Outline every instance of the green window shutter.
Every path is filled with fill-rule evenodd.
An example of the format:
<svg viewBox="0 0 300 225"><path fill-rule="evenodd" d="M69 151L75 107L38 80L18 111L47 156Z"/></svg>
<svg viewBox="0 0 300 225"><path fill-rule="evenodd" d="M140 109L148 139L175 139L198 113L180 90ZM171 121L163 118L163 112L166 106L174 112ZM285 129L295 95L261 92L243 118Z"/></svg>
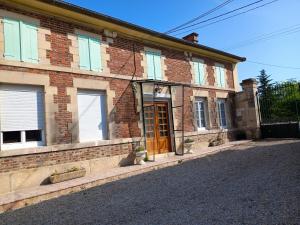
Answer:
<svg viewBox="0 0 300 225"><path fill-rule="evenodd" d="M79 50L79 54L80 64L79 62L80 69L90 70L91 69L90 64L89 44L89 38L81 35L78 36Z"/></svg>
<svg viewBox="0 0 300 225"><path fill-rule="evenodd" d="M225 87L225 71L224 67L221 67L220 70L221 71L220 74L220 81L221 87Z"/></svg>
<svg viewBox="0 0 300 225"><path fill-rule="evenodd" d="M220 64L216 64L215 66L216 72L215 71L217 81L217 85L218 87L222 87L221 82L221 76L222 70L221 72L222 69Z"/></svg>
<svg viewBox="0 0 300 225"><path fill-rule="evenodd" d="M158 80L162 80L162 75L161 62L161 58L160 54L154 54L154 56L153 54L154 58L155 74L155 79Z"/></svg>
<svg viewBox="0 0 300 225"><path fill-rule="evenodd" d="M21 57L22 61L26 62L37 63L38 61L38 44L37 31L37 27L33 25L25 23L21 21L20 23L21 37Z"/></svg>
<svg viewBox="0 0 300 225"><path fill-rule="evenodd" d="M90 57L91 69L92 71L96 71L98 72L102 70L101 54L100 41L100 40L92 38L89 38L89 43Z"/></svg>
<svg viewBox="0 0 300 225"><path fill-rule="evenodd" d="M199 63L197 62L193 62L194 71L195 75L195 84L199 85L200 84L199 69Z"/></svg>
<svg viewBox="0 0 300 225"><path fill-rule="evenodd" d="M147 77L149 79L155 79L155 73L154 58L153 53L149 52L146 52L147 67L148 71L147 69L148 72Z"/></svg>
<svg viewBox="0 0 300 225"><path fill-rule="evenodd" d="M20 47L20 26L19 21L9 19L5 18L3 21L4 25L4 54L5 58L12 60L21 60Z"/></svg>
<svg viewBox="0 0 300 225"><path fill-rule="evenodd" d="M203 63L201 62L198 63L199 70L198 68L199 74L199 84L204 85L205 83L205 68Z"/></svg>

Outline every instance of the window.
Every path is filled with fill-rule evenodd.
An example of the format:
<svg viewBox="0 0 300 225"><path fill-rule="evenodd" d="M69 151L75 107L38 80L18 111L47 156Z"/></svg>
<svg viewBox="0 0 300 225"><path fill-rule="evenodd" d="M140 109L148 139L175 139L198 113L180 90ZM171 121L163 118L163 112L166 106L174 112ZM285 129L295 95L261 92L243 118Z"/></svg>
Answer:
<svg viewBox="0 0 300 225"><path fill-rule="evenodd" d="M148 71L148 75L147 73L148 79L162 80L162 76L161 61L161 57L160 53L153 52L147 51L146 54L147 65Z"/></svg>
<svg viewBox="0 0 300 225"><path fill-rule="evenodd" d="M1 145L1 150L7 150L16 148L33 147L44 145L44 100L42 88L30 86L10 85L0 85L0 123Z"/></svg>
<svg viewBox="0 0 300 225"><path fill-rule="evenodd" d="M89 70L93 71L98 72L102 71L101 52L100 40L98 39L82 35L78 36L79 47L80 69Z"/></svg>
<svg viewBox="0 0 300 225"><path fill-rule="evenodd" d="M217 103L218 105L218 110L219 122L220 128L227 128L226 113L226 104L224 99L220 99L220 101L219 99Z"/></svg>
<svg viewBox="0 0 300 225"><path fill-rule="evenodd" d="M4 18L3 22L4 24L4 57L7 59L34 63L38 63L38 47L37 30L37 26L32 24L27 23L23 21Z"/></svg>
<svg viewBox="0 0 300 225"><path fill-rule="evenodd" d="M203 61L201 60L195 60L194 62L193 60L193 65L195 77L195 84L202 85L206 84L205 83L205 66Z"/></svg>
<svg viewBox="0 0 300 225"><path fill-rule="evenodd" d="M206 129L206 119L205 114L206 107L205 100L203 99L196 99L195 103L196 119L198 130L201 130Z"/></svg>
<svg viewBox="0 0 300 225"><path fill-rule="evenodd" d="M217 86L223 88L225 88L225 70L224 65L217 63L215 65L215 75L217 82Z"/></svg>

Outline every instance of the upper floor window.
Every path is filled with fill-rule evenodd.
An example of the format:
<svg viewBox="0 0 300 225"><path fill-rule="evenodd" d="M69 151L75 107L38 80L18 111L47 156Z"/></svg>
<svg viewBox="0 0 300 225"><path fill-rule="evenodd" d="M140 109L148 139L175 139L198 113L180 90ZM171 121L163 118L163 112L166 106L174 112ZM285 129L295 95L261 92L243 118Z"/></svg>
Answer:
<svg viewBox="0 0 300 225"><path fill-rule="evenodd" d="M195 84L202 85L206 84L205 83L205 68L204 61L202 60L196 59L198 60L193 60L193 66L195 77Z"/></svg>
<svg viewBox="0 0 300 225"><path fill-rule="evenodd" d="M225 68L223 64L216 63L215 66L215 75L217 83L217 86L223 88L225 88Z"/></svg>
<svg viewBox="0 0 300 225"><path fill-rule="evenodd" d="M100 40L98 39L83 35L79 35L78 37L79 47L79 56L80 64L79 62L80 69L89 70L93 71L98 72L102 71L101 54Z"/></svg>
<svg viewBox="0 0 300 225"><path fill-rule="evenodd" d="M156 52L154 52L146 51L146 58L147 62L148 74L147 75L148 79L162 80L162 76L161 61L161 54Z"/></svg>
<svg viewBox="0 0 300 225"><path fill-rule="evenodd" d="M4 57L7 59L34 63L38 63L38 46L37 29L37 25L27 23L23 21L5 18L3 19L4 26Z"/></svg>
<svg viewBox="0 0 300 225"><path fill-rule="evenodd" d="M218 107L218 112L219 122L220 128L225 128L223 129L227 128L226 111L226 104L225 99L220 99L217 101Z"/></svg>
<svg viewBox="0 0 300 225"><path fill-rule="evenodd" d="M201 130L206 129L206 118L205 114L206 108L205 100L201 98L197 98L199 99L196 99L195 104L196 118L197 126L198 130Z"/></svg>

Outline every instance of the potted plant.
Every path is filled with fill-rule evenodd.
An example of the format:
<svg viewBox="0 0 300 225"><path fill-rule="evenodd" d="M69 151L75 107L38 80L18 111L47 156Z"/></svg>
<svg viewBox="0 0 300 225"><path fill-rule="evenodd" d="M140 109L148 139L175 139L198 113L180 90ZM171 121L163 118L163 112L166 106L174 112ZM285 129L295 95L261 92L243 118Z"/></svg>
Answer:
<svg viewBox="0 0 300 225"><path fill-rule="evenodd" d="M185 150L186 148L186 153L193 153L192 149L194 142L194 140L189 138L187 138L186 140L185 138L184 144Z"/></svg>
<svg viewBox="0 0 300 225"><path fill-rule="evenodd" d="M225 142L219 133L218 136L215 138L211 140L210 139L209 145L210 147L217 146L224 144Z"/></svg>
<svg viewBox="0 0 300 225"><path fill-rule="evenodd" d="M145 160L146 156L146 152L143 146L139 146L135 148L135 152L136 162L138 165L142 165L145 164L144 158Z"/></svg>
<svg viewBox="0 0 300 225"><path fill-rule="evenodd" d="M60 173L56 171L52 174L50 175L49 179L52 184L61 182L77 178L85 176L86 172L85 168L72 167L72 168Z"/></svg>

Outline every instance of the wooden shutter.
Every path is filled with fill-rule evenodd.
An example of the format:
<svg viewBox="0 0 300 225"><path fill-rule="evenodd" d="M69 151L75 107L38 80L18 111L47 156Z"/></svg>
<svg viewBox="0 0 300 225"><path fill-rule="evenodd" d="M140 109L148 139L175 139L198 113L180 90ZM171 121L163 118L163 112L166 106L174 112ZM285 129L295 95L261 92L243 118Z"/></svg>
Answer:
<svg viewBox="0 0 300 225"><path fill-rule="evenodd" d="M21 57L22 61L34 63L37 63L38 61L38 46L37 27L34 25L28 24L21 21L20 23L21 37Z"/></svg>
<svg viewBox="0 0 300 225"><path fill-rule="evenodd" d="M89 41L88 37L80 35L78 37L79 47L79 51L80 65L80 69L90 70L91 69L90 64L89 44Z"/></svg>
<svg viewBox="0 0 300 225"><path fill-rule="evenodd" d="M102 65L101 59L101 55L100 40L93 38L89 38L89 43L90 57L91 69L92 71L96 71L98 72L102 70L102 68L101 63Z"/></svg>
<svg viewBox="0 0 300 225"><path fill-rule="evenodd" d="M195 84L201 85L200 84L199 69L199 63L197 62L193 62L194 71L195 75Z"/></svg>
<svg viewBox="0 0 300 225"><path fill-rule="evenodd" d="M155 75L155 79L158 80L162 80L162 76L161 61L161 55L157 53L154 53L153 55L154 59Z"/></svg>
<svg viewBox="0 0 300 225"><path fill-rule="evenodd" d="M222 67L220 67L220 83L221 87L225 87L225 69L222 65Z"/></svg>
<svg viewBox="0 0 300 225"><path fill-rule="evenodd" d="M205 83L205 68L204 63L200 62L198 63L199 69L199 83L202 85L206 84Z"/></svg>
<svg viewBox="0 0 300 225"><path fill-rule="evenodd" d="M153 53L149 52L146 52L147 67L148 71L147 69L148 72L147 77L149 79L155 79L155 66Z"/></svg>
<svg viewBox="0 0 300 225"><path fill-rule="evenodd" d="M195 79L195 83L199 85L204 85L205 83L205 76L204 63L201 61L195 61L194 64Z"/></svg>
<svg viewBox="0 0 300 225"><path fill-rule="evenodd" d="M20 45L20 25L19 21L14 20L5 18L3 21L4 23L4 54L5 58L12 60L21 60Z"/></svg>
<svg viewBox="0 0 300 225"><path fill-rule="evenodd" d="M37 87L26 86L10 85L0 85L0 119L1 131L9 131L40 130L44 128L44 94L42 89Z"/></svg>

